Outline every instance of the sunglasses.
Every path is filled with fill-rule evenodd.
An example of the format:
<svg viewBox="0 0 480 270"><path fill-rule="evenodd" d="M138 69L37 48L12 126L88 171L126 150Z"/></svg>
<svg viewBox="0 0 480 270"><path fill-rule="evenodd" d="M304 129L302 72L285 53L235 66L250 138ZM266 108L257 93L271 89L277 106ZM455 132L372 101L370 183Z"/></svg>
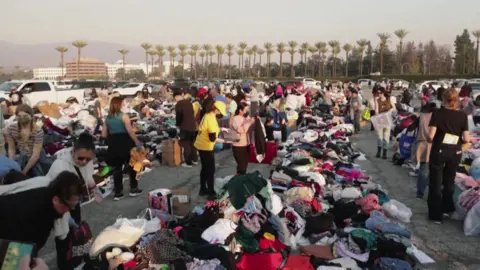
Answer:
<svg viewBox="0 0 480 270"><path fill-rule="evenodd" d="M59 197L60 202L69 209L72 210L74 210L75 209L77 205L73 205L73 207L71 204L64 200Z"/></svg>

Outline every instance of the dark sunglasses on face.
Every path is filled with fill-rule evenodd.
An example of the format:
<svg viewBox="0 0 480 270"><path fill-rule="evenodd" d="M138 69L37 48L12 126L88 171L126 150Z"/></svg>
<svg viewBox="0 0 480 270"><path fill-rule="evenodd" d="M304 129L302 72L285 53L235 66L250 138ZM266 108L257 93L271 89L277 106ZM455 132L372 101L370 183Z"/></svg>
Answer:
<svg viewBox="0 0 480 270"><path fill-rule="evenodd" d="M69 209L72 210L74 210L75 209L77 205L75 205L73 206L66 201L60 198L59 197L60 202Z"/></svg>

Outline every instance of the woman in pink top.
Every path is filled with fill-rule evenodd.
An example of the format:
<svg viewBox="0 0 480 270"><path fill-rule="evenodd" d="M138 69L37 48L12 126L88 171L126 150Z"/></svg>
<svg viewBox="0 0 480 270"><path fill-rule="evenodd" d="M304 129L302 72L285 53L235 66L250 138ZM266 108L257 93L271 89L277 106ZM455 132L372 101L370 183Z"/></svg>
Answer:
<svg viewBox="0 0 480 270"><path fill-rule="evenodd" d="M248 117L249 108L247 103L242 102L239 103L233 119L231 128L236 131L240 138L238 142L232 144L233 153L237 164L237 174L245 174L247 170L249 153L249 149L250 145L248 137L248 132L250 127L255 121L255 119Z"/></svg>

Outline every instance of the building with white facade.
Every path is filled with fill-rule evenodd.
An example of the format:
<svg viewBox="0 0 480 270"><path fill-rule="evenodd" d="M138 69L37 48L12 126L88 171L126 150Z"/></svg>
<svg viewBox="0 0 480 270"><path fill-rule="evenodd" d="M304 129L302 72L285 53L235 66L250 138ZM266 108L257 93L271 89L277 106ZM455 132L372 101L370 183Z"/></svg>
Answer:
<svg viewBox="0 0 480 270"><path fill-rule="evenodd" d="M124 67L123 64L122 60L120 60L112 64L106 63L108 77L111 79L114 79L116 74L117 74L118 70ZM125 64L125 71L127 72L133 70L143 70L145 73L145 65L139 64Z"/></svg>
<svg viewBox="0 0 480 270"><path fill-rule="evenodd" d="M48 67L46 68L35 68L33 69L33 73L34 79L45 80L56 80L65 76L66 72L66 68L63 69L63 74L62 72L62 68L60 67Z"/></svg>

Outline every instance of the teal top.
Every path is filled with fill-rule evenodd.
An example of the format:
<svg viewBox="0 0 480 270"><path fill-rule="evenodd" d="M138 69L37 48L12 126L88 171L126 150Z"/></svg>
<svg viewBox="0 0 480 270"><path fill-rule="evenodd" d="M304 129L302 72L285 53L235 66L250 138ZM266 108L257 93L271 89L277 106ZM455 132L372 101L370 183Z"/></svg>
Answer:
<svg viewBox="0 0 480 270"><path fill-rule="evenodd" d="M123 115L123 113L119 113L119 114L112 116L108 116L106 119L106 123L108 131L108 134L112 135L115 134L120 134L127 133L127 131L124 124L122 119Z"/></svg>

